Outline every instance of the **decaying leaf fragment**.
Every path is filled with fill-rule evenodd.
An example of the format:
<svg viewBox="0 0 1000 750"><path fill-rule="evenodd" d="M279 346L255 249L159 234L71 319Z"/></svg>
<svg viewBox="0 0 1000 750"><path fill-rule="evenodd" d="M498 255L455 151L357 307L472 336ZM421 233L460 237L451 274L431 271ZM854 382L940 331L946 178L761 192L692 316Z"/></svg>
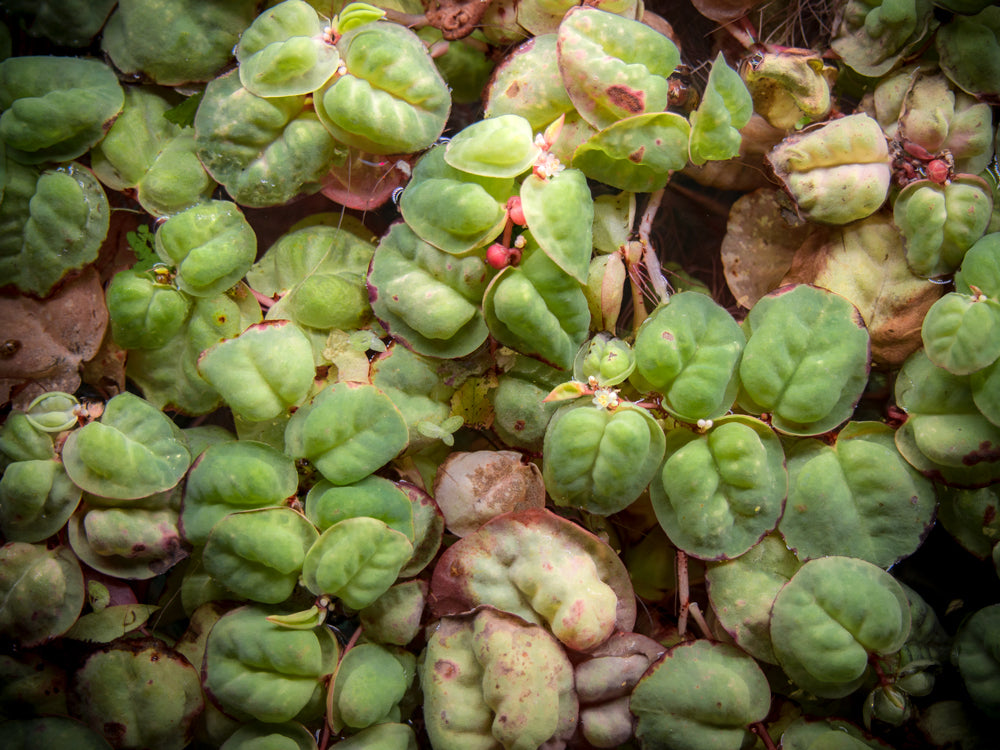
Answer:
<svg viewBox="0 0 1000 750"><path fill-rule="evenodd" d="M98 352L109 320L98 273L90 267L80 277L63 287L53 295L43 300L7 294L0 296L0 320L4 320L4 332L0 337L0 398L5 403L11 400L16 408L25 408L33 398L45 392L56 390L72 393L79 387L82 363L92 359Z"/></svg>

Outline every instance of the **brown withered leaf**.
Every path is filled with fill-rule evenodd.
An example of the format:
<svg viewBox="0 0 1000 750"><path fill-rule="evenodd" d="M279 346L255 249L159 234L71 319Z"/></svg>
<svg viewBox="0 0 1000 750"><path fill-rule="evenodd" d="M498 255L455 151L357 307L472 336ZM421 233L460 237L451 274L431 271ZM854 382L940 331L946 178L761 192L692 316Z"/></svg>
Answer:
<svg viewBox="0 0 1000 750"><path fill-rule="evenodd" d="M781 283L809 283L831 290L849 299L860 311L870 334L873 364L897 369L908 356L922 345L921 326L927 310L944 293L944 286L914 275L906 264L904 242L889 213L878 213L864 220L831 230L825 239L817 235L796 253L789 272Z"/></svg>
<svg viewBox="0 0 1000 750"><path fill-rule="evenodd" d="M88 267L80 276L63 286L54 294L42 300L12 295L0 295L0 320L4 320L4 331L0 338L0 403L12 402L15 407L23 409L38 395L55 390L73 393L81 383L81 365L97 354L107 327L108 315L99 275L93 267Z"/></svg>
<svg viewBox="0 0 1000 750"><path fill-rule="evenodd" d="M762 297L781 286L783 277L788 273L797 250L813 234L825 233L825 229L805 223L791 224L784 218L785 213L779 200L779 191L771 189L759 189L738 199L731 208L725 237L722 242L721 253L726 281L737 303L748 310Z"/></svg>

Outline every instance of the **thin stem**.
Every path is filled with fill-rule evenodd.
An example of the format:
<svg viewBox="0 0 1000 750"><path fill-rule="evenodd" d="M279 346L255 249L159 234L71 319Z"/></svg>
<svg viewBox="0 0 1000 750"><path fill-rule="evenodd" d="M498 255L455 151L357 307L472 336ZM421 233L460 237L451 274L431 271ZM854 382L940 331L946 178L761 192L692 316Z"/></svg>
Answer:
<svg viewBox="0 0 1000 750"><path fill-rule="evenodd" d="M256 290L251 290L255 298L264 310L267 310L275 304L276 300L269 297Z"/></svg>
<svg viewBox="0 0 1000 750"><path fill-rule="evenodd" d="M689 612L701 631L703 636L708 639L713 639L713 635L709 626L703 615L697 602L691 602L689 608Z"/></svg>
<svg viewBox="0 0 1000 750"><path fill-rule="evenodd" d="M671 289L669 283L663 274L659 258L650 239L653 224L663 199L665 187L651 193L640 222L638 233L643 252L643 262L659 303L666 303L669 299Z"/></svg>
<svg viewBox="0 0 1000 750"><path fill-rule="evenodd" d="M678 635L682 637L686 634L687 618L690 607L690 594L687 555L683 551L678 549L676 555L679 601Z"/></svg>
<svg viewBox="0 0 1000 750"><path fill-rule="evenodd" d="M777 747L771 738L763 722L758 721L750 725L749 729L760 738L766 750L777 750Z"/></svg>
<svg viewBox="0 0 1000 750"><path fill-rule="evenodd" d="M385 18L390 21L411 28L421 28L429 25L429 22L424 14L408 14L393 10L387 9L385 12Z"/></svg>

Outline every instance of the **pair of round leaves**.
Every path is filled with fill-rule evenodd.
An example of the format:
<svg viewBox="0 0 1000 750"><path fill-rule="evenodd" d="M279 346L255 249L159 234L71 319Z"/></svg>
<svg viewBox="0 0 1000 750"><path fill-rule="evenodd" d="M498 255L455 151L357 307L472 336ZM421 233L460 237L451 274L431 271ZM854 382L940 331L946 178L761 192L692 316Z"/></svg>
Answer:
<svg viewBox="0 0 1000 750"><path fill-rule="evenodd" d="M916 551L933 524L936 496L931 482L922 476L899 454L894 441L894 431L886 425L874 422L851 422L839 431L835 445L831 446L819 440L802 440L788 454L789 485L787 506L778 528L788 545L801 560L828 555L841 555L862 559L885 568Z"/></svg>
<svg viewBox="0 0 1000 750"><path fill-rule="evenodd" d="M179 289L193 296L211 297L224 292L233 286L250 270L257 252L256 234L237 206L229 201L210 201L192 207L172 216L155 233L155 246L157 254L164 262L177 268L176 284Z"/></svg>
<svg viewBox="0 0 1000 750"><path fill-rule="evenodd" d="M768 159L805 219L826 224L846 224L869 216L881 207L887 198L890 184L891 170L887 141L878 122L865 114L854 114L787 137L768 154Z"/></svg>
<svg viewBox="0 0 1000 750"><path fill-rule="evenodd" d="M196 156L193 132L172 121L168 113L182 102L182 98L167 90L150 87L133 86L126 89L124 108L102 141L90 151L91 168L103 184L116 191L134 190L135 198L145 210L155 216L168 216L209 199L216 186Z"/></svg>
<svg viewBox="0 0 1000 750"><path fill-rule="evenodd" d="M683 747L698 750L745 747L752 744L753 736L748 726L764 719L770 710L771 694L767 679L753 658L734 646L697 639L673 647L652 665L633 690L629 702L629 709L637 718L635 734L643 747L672 747L680 740Z"/></svg>
<svg viewBox="0 0 1000 750"><path fill-rule="evenodd" d="M124 92L113 70L101 61L89 59L49 56L11 57L0 64L0 134L9 157L24 164L70 161L83 155L105 135L107 126L120 112L124 103Z"/></svg>
<svg viewBox="0 0 1000 750"><path fill-rule="evenodd" d="M82 489L100 497L124 500L146 497L170 489L176 485L188 469L191 459L183 433L163 412L139 397L127 392L117 395L108 401L101 419L72 432L63 446L62 459L69 478Z"/></svg>
<svg viewBox="0 0 1000 750"><path fill-rule="evenodd" d="M483 314L491 334L500 342L521 353L541 360L551 366L566 370L571 369L577 353L588 336L590 320L590 310L580 282L564 270L528 235L521 235L531 238L525 248L522 263L516 267L509 266L494 277L483 298Z"/></svg>
<svg viewBox="0 0 1000 750"><path fill-rule="evenodd" d="M784 508L784 500L788 484L784 463L784 453L777 435L764 423L754 418L737 415L720 419L703 435L680 430L671 431L666 440L666 458L657 476L649 487L656 518L675 546L693 556L706 560L735 558L747 551L776 526Z"/></svg>
<svg viewBox="0 0 1000 750"><path fill-rule="evenodd" d="M377 154L412 153L430 147L443 131L450 111L451 99L448 87L420 39L412 30L394 23L378 21L350 28L336 41L345 73L335 76L314 94L314 104L319 118L338 141L367 152Z"/></svg>
<svg viewBox="0 0 1000 750"><path fill-rule="evenodd" d="M0 531L6 540L33 543L43 541L59 531L74 512L82 496L82 490L70 480L61 463L53 459L31 459L12 463L4 469L0 482Z"/></svg>
<svg viewBox="0 0 1000 750"><path fill-rule="evenodd" d="M341 732L346 726L353 730L360 730L375 725L400 721L400 704L416 675L416 656L400 648L394 649L378 643L365 643L354 647L345 653L334 673L327 695L327 720L334 732Z"/></svg>
<svg viewBox="0 0 1000 750"><path fill-rule="evenodd" d="M73 675L67 698L71 714L107 736L113 731L117 741L128 747L155 747L164 750L182 750L193 737L195 721L204 709L204 700L198 671L180 654L156 639L144 638L126 642L94 652Z"/></svg>
<svg viewBox="0 0 1000 750"><path fill-rule="evenodd" d="M892 576L873 564L855 558L832 556L807 561L779 591L772 607L770 627L772 643L777 660L788 676L800 687L819 697L836 698L846 696L862 685L868 675L871 656L890 656L902 647L910 633L911 621L910 606L905 592Z"/></svg>
<svg viewBox="0 0 1000 750"><path fill-rule="evenodd" d="M893 220L905 239L906 257L909 267L917 276L932 277L945 276L957 270L970 247L982 237L988 226L993 209L993 199L991 187L982 178L963 174L943 185L939 185L929 180L921 180L909 184L899 193L893 204Z"/></svg>
<svg viewBox="0 0 1000 750"><path fill-rule="evenodd" d="M739 368L741 387L737 403L751 414L770 413L772 427L784 433L799 435L817 435L832 429L849 418L866 385L870 359L869 336L859 311L844 297L820 288L807 285L789 285L762 297L752 308L743 325L747 338Z"/></svg>
<svg viewBox="0 0 1000 750"><path fill-rule="evenodd" d="M663 458L665 443L664 432L645 409L624 403L613 410L579 402L560 407L549 423L543 445L543 474L547 491L558 505L576 507L602 515L609 515L624 509L641 494L655 474Z"/></svg>
<svg viewBox="0 0 1000 750"><path fill-rule="evenodd" d="M335 670L340 650L335 636L329 628L293 629L271 622L267 617L277 612L259 605L250 605L228 612L216 622L208 636L205 652L204 688L226 713L241 721L255 720L270 723L280 723L297 719L307 721L322 716L324 700L323 679Z"/></svg>
<svg viewBox="0 0 1000 750"><path fill-rule="evenodd" d="M969 295L956 292L951 292L935 302L928 311L922 324L921 333L925 351L929 359L936 365L956 375L969 375L987 368L1000 358L1000 301L989 298L982 294Z"/></svg>
<svg viewBox="0 0 1000 750"><path fill-rule="evenodd" d="M449 547L439 559L432 576L430 601L435 615L444 616L467 612L480 605L487 605L515 615L529 622L545 625L568 649L587 651L602 643L616 630L631 631L636 615L635 596L624 564L607 544L583 528L544 509L508 513L496 517Z"/></svg>
<svg viewBox="0 0 1000 750"><path fill-rule="evenodd" d="M667 303L658 307L640 326L635 339L636 376L631 381L644 392L654 391L662 395L662 406L674 417L692 423L702 419L715 419L724 415L736 399L739 384L738 367L746 340L745 335L731 315L708 296L695 292L682 292L672 296Z"/></svg>
<svg viewBox="0 0 1000 750"><path fill-rule="evenodd" d="M909 463L926 476L942 479L951 485L974 487L990 484L1000 478L1000 467L995 459L1000 440L1000 426L990 421L977 406L977 391L973 388L972 376L954 375L932 363L923 350L918 350L906 360L897 377L895 387L896 402L908 415L906 422L896 431L895 442L899 451ZM988 391L980 397L989 399Z"/></svg>
<svg viewBox="0 0 1000 750"><path fill-rule="evenodd" d="M77 619L83 607L85 592L83 573L77 557L66 547L59 547L49 550L43 545L15 541L6 543L0 550L0 632L26 648L39 645L66 632Z"/></svg>
<svg viewBox="0 0 1000 750"><path fill-rule="evenodd" d="M371 290L371 305L375 314L393 335L401 338L418 353L435 357L459 357L472 353L485 341L489 332L479 308L490 272L486 262L474 255L456 257L437 248L421 239L406 223L396 223L381 241L374 254L368 279Z"/></svg>
<svg viewBox="0 0 1000 750"><path fill-rule="evenodd" d="M0 239L0 284L13 284L23 291L42 297L47 296L57 282L71 270L79 269L94 261L108 231L110 211L106 195L100 184L89 171L74 162L46 170L6 160L5 168L0 168L0 222L10 228Z"/></svg>
<svg viewBox="0 0 1000 750"><path fill-rule="evenodd" d="M277 295L281 298L269 311L268 318L287 317L302 326L325 330L333 329L350 330L362 327L371 315L365 278L374 249L371 243L360 238L350 231L332 226L315 225L284 234L248 272L247 281L254 290L270 297Z"/></svg>
<svg viewBox="0 0 1000 750"><path fill-rule="evenodd" d="M434 747L465 747L473 737L480 746L539 747L548 742L563 746L576 728L578 711L572 667L561 644L543 628L509 613L486 607L471 615L442 618L430 638L420 669L420 680L424 698L424 716L431 741Z"/></svg>

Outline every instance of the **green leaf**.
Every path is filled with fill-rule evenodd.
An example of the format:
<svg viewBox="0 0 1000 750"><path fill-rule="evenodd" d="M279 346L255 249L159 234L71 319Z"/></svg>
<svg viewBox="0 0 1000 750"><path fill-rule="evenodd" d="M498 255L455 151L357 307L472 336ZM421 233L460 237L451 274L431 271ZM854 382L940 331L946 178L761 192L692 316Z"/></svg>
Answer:
<svg viewBox="0 0 1000 750"><path fill-rule="evenodd" d="M0 549L0 633L27 648L39 645L62 634L70 628L79 615L85 600L84 578L79 562L69 548L60 546L49 551L45 546L19 542L9 542Z"/></svg>
<svg viewBox="0 0 1000 750"><path fill-rule="evenodd" d="M193 545L204 545L214 525L231 512L250 509L280 506L297 491L298 477L293 460L271 447L257 441L241 440L210 445L196 460L188 476L180 518L185 539Z"/></svg>
<svg viewBox="0 0 1000 750"><path fill-rule="evenodd" d="M878 77L888 72L924 39L927 32L938 24L933 19L933 3L929 0L850 0L841 16L831 47L852 68L864 76Z"/></svg>
<svg viewBox="0 0 1000 750"><path fill-rule="evenodd" d="M282 297L282 308L289 318L301 325L324 330L334 329L349 330L362 327L371 316L365 277L374 249L372 243L362 240L349 231L330 226L311 226L287 233L278 239L261 259L255 263L247 275L247 281L254 290L270 297L276 295Z"/></svg>
<svg viewBox="0 0 1000 750"><path fill-rule="evenodd" d="M573 168L559 172L547 179L542 179L533 174L527 176L522 183L520 193L524 215L533 238L552 261L580 283L586 283L593 246L592 229L594 213L590 191L583 173Z"/></svg>
<svg viewBox="0 0 1000 750"><path fill-rule="evenodd" d="M562 81L558 66L557 37L556 33L546 33L529 39L508 54L497 66L484 94L485 106L484 116L488 118L511 114L519 115L528 121L534 132L539 132L562 114L571 111L573 107Z"/></svg>
<svg viewBox="0 0 1000 750"><path fill-rule="evenodd" d="M220 394L197 372L197 361L203 351L225 339L235 337L248 326L260 321L261 308L242 282L230 293L209 298L203 297L194 298L188 316L175 335L157 349L131 349L126 364L126 373L142 390L147 400L159 408L173 408L188 414L205 414L217 408L221 402Z"/></svg>
<svg viewBox="0 0 1000 750"><path fill-rule="evenodd" d="M285 433L286 453L292 457L308 459L328 481L338 485L351 484L369 475L399 454L407 446L408 432L403 416L383 392L371 385L355 383L339 383L323 390L307 404L299 408L289 421Z"/></svg>
<svg viewBox="0 0 1000 750"><path fill-rule="evenodd" d="M749 92L738 73L726 64L723 54L720 52L713 62L706 87L698 107L690 116L691 130L689 146L691 161L698 166L709 160L726 160L739 155L742 138L739 132L748 123L753 112L753 102Z"/></svg>
<svg viewBox="0 0 1000 750"><path fill-rule="evenodd" d="M528 170L541 151L534 143L532 128L528 121L519 115L507 114L475 122L458 133L445 147L445 161L454 168L471 174L501 178L513 178Z"/></svg>
<svg viewBox="0 0 1000 750"><path fill-rule="evenodd" d="M925 351L929 359L936 365L956 375L967 375L985 368L1000 358L1000 302L979 296L972 296L954 292L947 294L932 305L925 316L921 330Z"/></svg>
<svg viewBox="0 0 1000 750"><path fill-rule="evenodd" d="M187 83L209 81L230 62L241 33L251 24L257 14L259 4L253 0L221 0L207 4L199 0L119 0L117 7L108 20L103 31L101 48L124 75L147 79L164 86L179 86Z"/></svg>
<svg viewBox="0 0 1000 750"><path fill-rule="evenodd" d="M789 483L788 504L778 529L800 560L838 554L858 558L886 568L917 550L932 525L936 500L933 486L904 460L895 447L893 429L876 422L850 422L839 433L835 444L831 446L817 440L802 441L793 447L788 456Z"/></svg>
<svg viewBox="0 0 1000 750"><path fill-rule="evenodd" d="M257 96L272 97L308 94L319 88L335 73L340 62L340 56L336 47L324 38L324 24L314 7L303 0L286 0L262 12L241 35L235 52L239 65L239 76L244 87Z"/></svg>
<svg viewBox="0 0 1000 750"><path fill-rule="evenodd" d="M460 357L472 353L486 340L488 330L478 307L489 277L488 266L477 256L455 257L421 240L407 225L400 223L393 226L377 247L368 279L372 289L372 309L390 333L400 338L418 353L435 357Z"/></svg>
<svg viewBox="0 0 1000 750"><path fill-rule="evenodd" d="M413 31L398 24L381 21L358 26L344 33L337 43L346 73L340 74L315 93L314 104L322 122L339 141L371 153L380 154L412 153L430 147L442 132L449 114L451 101L447 86L422 43Z"/></svg>
<svg viewBox="0 0 1000 750"><path fill-rule="evenodd" d="M607 12L585 7L574 7L564 16L559 28L559 64L564 84L576 109L595 128L602 129L623 118L644 113L665 111L668 103L668 78L680 61L680 52L667 37L641 23Z"/></svg>
<svg viewBox="0 0 1000 750"><path fill-rule="evenodd" d="M285 204L298 196L318 192L331 165L344 158L344 149L321 123L303 95L264 99L243 88L235 70L211 81L207 86L194 123L198 156L211 176L225 187L234 200L242 205L260 207Z"/></svg>
<svg viewBox="0 0 1000 750"><path fill-rule="evenodd" d="M926 179L910 183L899 193L893 204L893 219L906 240L906 258L911 270L919 276L931 277L947 275L959 268L966 253L982 236L988 226L993 207L992 193L985 181L967 174L941 186Z"/></svg>
<svg viewBox="0 0 1000 750"><path fill-rule="evenodd" d="M118 345L127 349L156 349L167 345L181 330L187 320L191 305L191 298L170 284L160 283L155 274L148 272L139 272L133 269L117 272L106 290L106 301L109 313L112 337Z"/></svg>
<svg viewBox="0 0 1000 750"><path fill-rule="evenodd" d="M346 652L337 669L330 690L327 719L334 731L339 731L346 726L352 729L361 729L398 718L399 714L398 704L403 698L414 676L414 669L407 670L398 655L384 646L374 643L360 644ZM407 654L411 661L414 656Z"/></svg>
<svg viewBox="0 0 1000 750"><path fill-rule="evenodd" d="M59 531L75 510L82 496L82 490L69 479L61 463L53 459L17 461L7 466L0 480L0 530L7 541L41 542Z"/></svg>
<svg viewBox="0 0 1000 750"><path fill-rule="evenodd" d="M701 419L715 419L724 415L735 401L739 385L738 367L746 340L744 333L729 313L708 296L695 292L682 292L672 296L666 304L658 307L639 327L635 341L636 373L655 391L661 394L663 407L675 417L693 423Z"/></svg>
<svg viewBox="0 0 1000 750"><path fill-rule="evenodd" d="M7 156L25 164L71 161L83 155L105 135L106 129L123 107L124 93L112 69L99 60L53 56L22 56L10 58L0 63L0 135L5 144Z"/></svg>
<svg viewBox="0 0 1000 750"><path fill-rule="evenodd" d="M671 649L649 669L632 692L628 707L637 717L636 736L644 747L662 746L674 743L676 737L683 737L684 747L694 750L712 750L716 748L736 748L752 743L752 737L748 725L764 719L770 708L771 697L767 679L752 658L733 646L701 640L682 644ZM689 690L677 690L676 685L687 685Z"/></svg>
<svg viewBox="0 0 1000 750"><path fill-rule="evenodd" d="M285 628L266 619L276 611L254 604L231 611L218 620L209 635L205 652L204 679L205 688L228 714L242 721L286 722L298 717L305 720L322 716L324 689L322 679L333 672L340 651L334 634L327 628L300 630Z"/></svg>
<svg viewBox="0 0 1000 750"><path fill-rule="evenodd" d="M405 535L387 526L383 521L367 517L354 517L340 521L327 529L307 553L302 572L302 579L306 587L317 596L326 595L338 597L351 609L361 609L371 604L394 583L401 569L413 553L413 545Z"/></svg>
<svg viewBox="0 0 1000 750"><path fill-rule="evenodd" d="M147 401L127 392L117 395L108 401L101 419L72 432L64 445L62 456L66 471L72 481L86 491L102 497L121 499L140 498L173 488L186 472L191 460L183 435L168 417Z"/></svg>
<svg viewBox="0 0 1000 750"><path fill-rule="evenodd" d="M743 555L731 560L708 563L705 574L710 602L722 626L738 645L758 660L772 664L777 664L770 636L770 618L772 605L780 589L802 565L786 546L780 535L773 533L766 536Z"/></svg>
<svg viewBox="0 0 1000 750"><path fill-rule="evenodd" d="M957 666L969 694L976 706L993 719L1000 717L1000 661L997 657L998 634L1000 634L1000 605L992 605L979 610L963 622L955 638L952 654L952 661Z"/></svg>
<svg viewBox="0 0 1000 750"><path fill-rule="evenodd" d="M688 144L690 129L688 121L676 113L660 112L649 112L620 120L592 135L574 150L571 164L590 178L623 190L633 192L652 192L665 186L673 172L684 168L688 162Z"/></svg>
<svg viewBox="0 0 1000 750"><path fill-rule="evenodd" d="M895 385L895 401L908 415L906 422L896 431L895 442L899 451L920 473L956 486L975 487L991 483L1000 478L1000 467L993 458L1000 443L1000 426L991 423L982 413L976 404L969 376L956 376L934 365L923 350L919 350L907 359L897 377Z"/></svg>
<svg viewBox="0 0 1000 750"><path fill-rule="evenodd" d="M312 387L315 374L311 344L301 329L289 321L275 320L257 324L248 328L236 338L226 340L204 351L198 361L198 371L204 379L216 389L234 412L250 421L266 421L287 413L306 399Z"/></svg>
<svg viewBox="0 0 1000 750"><path fill-rule="evenodd" d="M413 509L409 497L391 480L376 476L369 476L353 484L338 486L322 479L307 494L305 502L305 512L310 521L322 531L347 518L366 516L383 521L390 527L406 535L410 542L414 541Z"/></svg>
<svg viewBox="0 0 1000 750"><path fill-rule="evenodd" d="M144 604L122 604L108 607L82 616L64 636L70 639L95 643L109 643L143 626L154 612L160 609L160 606Z"/></svg>
<svg viewBox="0 0 1000 750"><path fill-rule="evenodd" d="M295 590L306 554L319 535L314 526L301 514L289 508L265 508L228 514L214 524L205 543L203 563L208 573L221 584L241 597L263 603L278 604L289 598Z"/></svg>
<svg viewBox="0 0 1000 750"><path fill-rule="evenodd" d="M91 150L91 168L101 181L111 189L120 191L134 189L138 200L146 211L156 216L169 216L209 199L216 186L196 157L194 133L169 120L168 114L180 98L171 92L150 87L129 87L126 91L124 108L102 141ZM195 115L192 108L190 118Z"/></svg>
<svg viewBox="0 0 1000 750"><path fill-rule="evenodd" d="M552 418L546 431L543 449L543 473L547 490L557 505L581 508L600 515L609 515L624 509L636 499L650 482L662 460L665 442L662 429L644 409L623 403L613 411L585 403L576 402L562 407Z"/></svg>
<svg viewBox="0 0 1000 750"><path fill-rule="evenodd" d="M148 580L164 573L186 557L189 551L183 546L178 523L178 511L170 504L170 493L162 493L129 505L104 507L97 504L99 498L91 498L76 511L67 526L70 545L80 560L92 568L109 576L130 580Z"/></svg>
<svg viewBox="0 0 1000 750"><path fill-rule="evenodd" d="M578 348L586 341L590 320L589 306L579 282L565 272L541 249L530 244L525 248L522 265L505 269L492 280L483 299L483 313L490 332L502 343L521 353L534 357L561 369L571 369Z"/></svg>
<svg viewBox="0 0 1000 750"><path fill-rule="evenodd" d="M774 428L791 434L814 435L830 430L848 419L860 397L868 377L869 361L869 337L858 310L843 297L817 287L795 285L782 288L762 298L753 307L744 324L748 339L739 368L741 384L739 404L752 414L771 413Z"/></svg>
<svg viewBox="0 0 1000 750"><path fill-rule="evenodd" d="M156 252L164 262L177 267L176 283L179 289L196 297L212 297L226 291L238 282L252 266L257 250L256 235L238 207L230 201L210 201L192 207L172 216L160 226L155 235Z"/></svg>
<svg viewBox="0 0 1000 750"><path fill-rule="evenodd" d="M772 609L771 626L772 643L780 665L797 685L820 697L836 698L848 695L861 686L868 674L870 657L891 655L903 647L910 630L910 608L904 590L890 575L875 565L855 558L833 556L807 561L777 595Z"/></svg>
<svg viewBox="0 0 1000 750"><path fill-rule="evenodd" d="M74 162L44 171L14 163L8 158L6 162L6 181L0 196L0 224L8 229L0 237L0 285L14 284L22 291L42 297L48 295L57 282L70 271L77 270L94 261L108 230L110 210L103 188L89 171Z"/></svg>
<svg viewBox="0 0 1000 750"><path fill-rule="evenodd" d="M702 559L732 559L747 551L776 526L784 508L787 480L783 464L784 454L777 436L762 422L745 416L720 418L704 436L672 433L666 447L666 456L658 480L651 485L651 497L656 517L674 545L689 554Z"/></svg>

